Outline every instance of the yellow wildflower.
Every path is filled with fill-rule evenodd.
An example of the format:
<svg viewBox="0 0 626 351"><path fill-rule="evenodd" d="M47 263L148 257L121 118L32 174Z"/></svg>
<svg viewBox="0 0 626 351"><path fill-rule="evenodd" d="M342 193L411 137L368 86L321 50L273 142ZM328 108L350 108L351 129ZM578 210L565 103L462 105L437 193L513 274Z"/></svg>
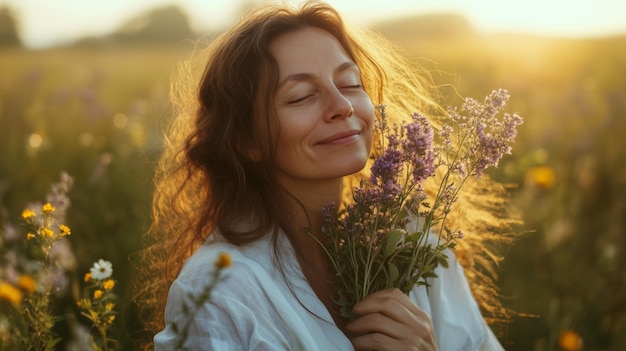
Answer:
<svg viewBox="0 0 626 351"><path fill-rule="evenodd" d="M115 285L115 281L111 279L109 279L105 281L104 280L103 287L106 290L111 290Z"/></svg>
<svg viewBox="0 0 626 351"><path fill-rule="evenodd" d="M46 213L51 213L55 211L55 207L50 203L45 203L42 207L43 212Z"/></svg>
<svg viewBox="0 0 626 351"><path fill-rule="evenodd" d="M29 209L24 209L22 213L22 218L25 219L29 219L35 216L36 215L34 211Z"/></svg>
<svg viewBox="0 0 626 351"><path fill-rule="evenodd" d="M88 299L79 299L81 300L77 301L77 306L84 309L90 309L92 305L91 306L91 301Z"/></svg>
<svg viewBox="0 0 626 351"><path fill-rule="evenodd" d="M583 345L583 341L581 337L575 332L571 330L564 330L559 336L558 341L559 345L563 350L568 351L577 351L581 350Z"/></svg>
<svg viewBox="0 0 626 351"><path fill-rule="evenodd" d="M94 322L99 320L100 319L98 314L97 312L93 310L90 310L88 311L89 315L89 319Z"/></svg>
<svg viewBox="0 0 626 351"><path fill-rule="evenodd" d="M108 316L106 321L108 325L109 324L112 324L115 319L115 315L112 315Z"/></svg>
<svg viewBox="0 0 626 351"><path fill-rule="evenodd" d="M29 240L30 240L36 237L35 236L33 233L27 233L26 239Z"/></svg>
<svg viewBox="0 0 626 351"><path fill-rule="evenodd" d="M15 305L21 305L23 298L23 293L18 289L11 284L4 282L0 282L0 300L5 300L10 302Z"/></svg>
<svg viewBox="0 0 626 351"><path fill-rule="evenodd" d="M71 233L70 228L68 226L61 224L59 227L61 235L70 235Z"/></svg>
<svg viewBox="0 0 626 351"><path fill-rule="evenodd" d="M105 308L106 311L112 311L115 306L115 303L109 302L110 303L106 303Z"/></svg>
<svg viewBox="0 0 626 351"><path fill-rule="evenodd" d="M103 294L102 290L98 290L100 289L96 290L95 290L93 294L94 299L99 299L101 298Z"/></svg>
<svg viewBox="0 0 626 351"><path fill-rule="evenodd" d="M84 278L84 282L87 282L91 280L92 278L92 274L89 272L85 274Z"/></svg>
<svg viewBox="0 0 626 351"><path fill-rule="evenodd" d="M46 227L42 227L40 231L41 235L44 237L52 237L54 236L54 232L50 229Z"/></svg>
<svg viewBox="0 0 626 351"><path fill-rule="evenodd" d="M225 252L221 252L218 258L215 260L214 264L216 268L221 269L227 268L231 266L232 264L232 258L229 254Z"/></svg>
<svg viewBox="0 0 626 351"><path fill-rule="evenodd" d="M532 182L538 187L546 189L551 188L554 184L556 180L556 176L554 171L551 167L547 166L539 166L533 168L529 170L529 175Z"/></svg>
<svg viewBox="0 0 626 351"><path fill-rule="evenodd" d="M21 275L18 279L17 284L19 287L28 293L32 293L36 291L37 285L36 281L31 277L27 275Z"/></svg>

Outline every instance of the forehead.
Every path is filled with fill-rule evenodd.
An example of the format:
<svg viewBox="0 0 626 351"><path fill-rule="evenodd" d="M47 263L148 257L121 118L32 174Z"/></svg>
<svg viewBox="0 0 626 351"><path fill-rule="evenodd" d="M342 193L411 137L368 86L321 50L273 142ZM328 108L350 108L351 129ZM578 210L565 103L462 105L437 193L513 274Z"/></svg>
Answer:
<svg viewBox="0 0 626 351"><path fill-rule="evenodd" d="M280 77L284 77L291 74L304 73L316 73L329 66L333 68L347 62L352 62L352 60L336 38L329 33L321 29L312 27L307 28L293 32L286 33L277 37L270 45L270 51L278 64Z"/></svg>

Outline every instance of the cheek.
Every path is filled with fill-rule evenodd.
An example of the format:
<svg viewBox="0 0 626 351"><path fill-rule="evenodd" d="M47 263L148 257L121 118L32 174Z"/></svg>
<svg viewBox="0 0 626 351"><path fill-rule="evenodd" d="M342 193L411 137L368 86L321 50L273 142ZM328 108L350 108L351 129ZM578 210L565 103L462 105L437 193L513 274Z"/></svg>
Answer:
<svg viewBox="0 0 626 351"><path fill-rule="evenodd" d="M371 105L367 106L360 105L363 107L357 113L358 118L361 120L361 123L365 128L363 132L363 137L364 145L367 149L368 153L371 152L374 136L375 115L373 107Z"/></svg>
<svg viewBox="0 0 626 351"><path fill-rule="evenodd" d="M375 119L375 110L371 100L367 99L367 101L363 103L362 111L360 114L361 117L364 122L368 127L370 131L373 131L373 127Z"/></svg>
<svg viewBox="0 0 626 351"><path fill-rule="evenodd" d="M305 141L307 137L313 129L315 125L313 119L308 116L305 112L294 114L290 114L279 118L280 127L279 128L280 134L278 138L278 145L284 147L292 147Z"/></svg>
<svg viewBox="0 0 626 351"><path fill-rule="evenodd" d="M367 127L367 134L366 145L369 153L371 152L373 143L374 133L375 111L374 107L370 100L367 101L370 102L366 106L364 113L365 113L363 119Z"/></svg>
<svg viewBox="0 0 626 351"><path fill-rule="evenodd" d="M370 126L370 128L367 134L365 141L366 146L368 154L369 154L372 152L373 142L374 136L373 127Z"/></svg>

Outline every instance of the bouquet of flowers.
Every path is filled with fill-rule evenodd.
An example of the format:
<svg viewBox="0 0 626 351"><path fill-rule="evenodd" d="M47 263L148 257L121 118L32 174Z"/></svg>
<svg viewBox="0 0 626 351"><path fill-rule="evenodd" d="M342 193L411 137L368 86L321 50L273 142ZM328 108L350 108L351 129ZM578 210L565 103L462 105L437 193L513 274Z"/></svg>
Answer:
<svg viewBox="0 0 626 351"><path fill-rule="evenodd" d="M384 105L379 108L380 118L377 126L381 136L378 145L380 155L372 164L370 181L363 181L353 192L353 202L338 210L333 203L323 209L323 232L329 239L325 249L336 275L337 302L344 317L352 318L351 308L371 293L388 288L398 288L407 293L417 285L428 285L427 278L436 277L434 269L439 265L447 266L446 249L454 247L456 240L463 237L461 231L446 227L446 219L469 177L480 179L485 169L497 165L502 156L511 152L511 145L515 139L517 126L522 123L522 118L516 114L498 114L510 96L506 90L497 90L488 95L483 103L467 97L461 108L448 107L448 119L437 131L440 143L434 144L434 131L427 119L418 113L413 113L411 122L389 126ZM438 191L430 197L425 191L424 182L437 176Z"/></svg>

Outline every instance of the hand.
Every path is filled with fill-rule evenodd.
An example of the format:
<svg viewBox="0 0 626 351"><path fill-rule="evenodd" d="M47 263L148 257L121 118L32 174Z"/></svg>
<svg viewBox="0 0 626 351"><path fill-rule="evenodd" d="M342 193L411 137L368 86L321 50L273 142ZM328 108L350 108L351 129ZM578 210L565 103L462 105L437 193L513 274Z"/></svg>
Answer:
<svg viewBox="0 0 626 351"><path fill-rule="evenodd" d="M388 289L371 294L355 305L352 311L360 317L346 326L346 329L358 335L351 340L355 350L399 351L404 350L436 351L437 347L434 331L430 317L422 310L406 295L398 289Z"/></svg>

